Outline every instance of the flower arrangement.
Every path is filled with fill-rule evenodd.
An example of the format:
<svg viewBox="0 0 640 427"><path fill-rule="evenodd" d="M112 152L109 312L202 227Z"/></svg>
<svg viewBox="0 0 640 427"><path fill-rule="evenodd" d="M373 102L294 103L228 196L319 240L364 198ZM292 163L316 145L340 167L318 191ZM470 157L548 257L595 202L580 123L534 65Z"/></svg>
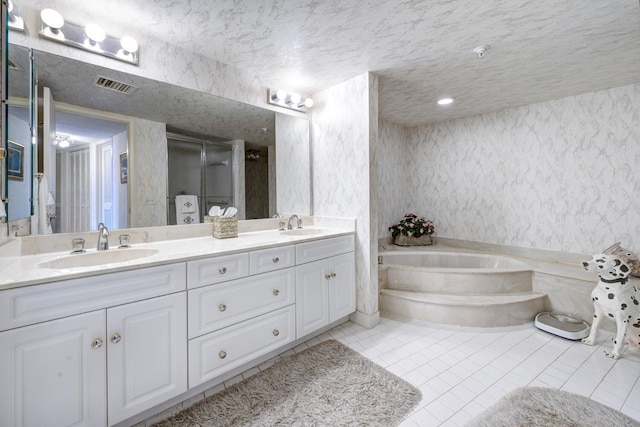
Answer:
<svg viewBox="0 0 640 427"><path fill-rule="evenodd" d="M399 223L389 227L389 232L390 230L394 239L399 235L403 235L409 237L420 237L426 235L430 235L435 232L436 226L431 220L427 220L424 216L420 217L412 213L406 213L403 218Z"/></svg>

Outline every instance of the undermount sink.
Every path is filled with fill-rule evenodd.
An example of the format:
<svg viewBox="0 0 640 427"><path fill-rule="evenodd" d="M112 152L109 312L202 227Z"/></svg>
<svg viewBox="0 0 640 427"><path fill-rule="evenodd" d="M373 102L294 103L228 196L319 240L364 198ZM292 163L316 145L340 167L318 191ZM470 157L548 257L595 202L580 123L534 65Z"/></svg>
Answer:
<svg viewBox="0 0 640 427"><path fill-rule="evenodd" d="M301 236L310 236L317 235L321 234L325 232L325 230L321 229L303 228L301 229L286 230L281 232L282 235Z"/></svg>
<svg viewBox="0 0 640 427"><path fill-rule="evenodd" d="M155 249L132 248L125 248L121 249L114 249L103 251L90 252L78 254L72 254L37 264L41 268L60 269L67 268L88 267L112 263L117 263L131 261L137 259L149 257L156 254L159 250Z"/></svg>

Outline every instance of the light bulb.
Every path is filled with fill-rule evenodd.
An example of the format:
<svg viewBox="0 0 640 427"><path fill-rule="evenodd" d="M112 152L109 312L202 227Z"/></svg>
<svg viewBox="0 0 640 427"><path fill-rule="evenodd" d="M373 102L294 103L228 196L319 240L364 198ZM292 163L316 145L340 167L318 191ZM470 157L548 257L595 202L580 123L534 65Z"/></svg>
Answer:
<svg viewBox="0 0 640 427"><path fill-rule="evenodd" d="M290 99L293 104L299 104L301 100L301 98L300 94L294 93L293 92Z"/></svg>
<svg viewBox="0 0 640 427"><path fill-rule="evenodd" d="M64 139L60 141L58 145L61 148L65 148L69 147L70 143L69 143L68 139Z"/></svg>
<svg viewBox="0 0 640 427"><path fill-rule="evenodd" d="M88 24L85 28L85 32L88 37L92 43L99 43L103 41L106 37L105 31L99 26L95 24Z"/></svg>
<svg viewBox="0 0 640 427"><path fill-rule="evenodd" d="M306 98L304 102L304 106L307 108L311 108L314 104L314 101L310 98Z"/></svg>
<svg viewBox="0 0 640 427"><path fill-rule="evenodd" d="M447 98L442 98L437 101L438 105L448 105L454 102L454 99L450 97L445 97Z"/></svg>
<svg viewBox="0 0 640 427"><path fill-rule="evenodd" d="M134 53L138 51L139 46L137 42L133 37L127 36L123 36L120 41L122 47L125 52L130 53Z"/></svg>
<svg viewBox="0 0 640 427"><path fill-rule="evenodd" d="M281 100L285 100L285 99L287 96L287 92L284 90L281 89L277 91L276 94L277 99Z"/></svg>
<svg viewBox="0 0 640 427"><path fill-rule="evenodd" d="M53 9L47 8L42 10L40 16L44 24L49 28L50 28L53 33L56 34L58 30L64 26L64 20L61 14Z"/></svg>

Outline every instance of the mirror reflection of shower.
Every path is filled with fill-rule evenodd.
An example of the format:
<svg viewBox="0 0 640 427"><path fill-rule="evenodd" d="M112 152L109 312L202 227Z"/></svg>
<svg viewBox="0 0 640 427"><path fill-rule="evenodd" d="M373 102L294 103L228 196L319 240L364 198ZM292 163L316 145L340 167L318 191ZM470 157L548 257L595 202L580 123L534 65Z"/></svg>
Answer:
<svg viewBox="0 0 640 427"><path fill-rule="evenodd" d="M234 198L233 167L233 152L231 144L214 140L206 140L167 132L168 159L167 224L176 225L199 223L205 222L205 218L212 206L218 206L223 209L235 205Z"/></svg>

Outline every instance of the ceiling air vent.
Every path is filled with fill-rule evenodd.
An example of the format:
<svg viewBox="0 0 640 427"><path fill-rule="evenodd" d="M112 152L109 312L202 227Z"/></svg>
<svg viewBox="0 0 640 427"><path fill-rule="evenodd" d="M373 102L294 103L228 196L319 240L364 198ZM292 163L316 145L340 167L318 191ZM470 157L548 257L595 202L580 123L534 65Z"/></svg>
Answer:
<svg viewBox="0 0 640 427"><path fill-rule="evenodd" d="M98 75L94 81L94 85L103 88L117 92L129 95L135 91L138 87L101 76Z"/></svg>

